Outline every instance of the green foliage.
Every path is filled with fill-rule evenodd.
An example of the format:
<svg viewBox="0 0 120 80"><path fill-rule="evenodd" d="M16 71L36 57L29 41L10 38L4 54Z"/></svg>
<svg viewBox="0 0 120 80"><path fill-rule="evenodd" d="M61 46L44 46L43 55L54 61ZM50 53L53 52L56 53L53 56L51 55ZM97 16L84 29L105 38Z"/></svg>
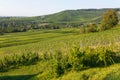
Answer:
<svg viewBox="0 0 120 80"><path fill-rule="evenodd" d="M55 62L53 68L53 72L55 77L59 77L64 74L64 68L62 62Z"/></svg>
<svg viewBox="0 0 120 80"><path fill-rule="evenodd" d="M69 55L69 62L71 65L73 69L74 70L78 71L83 69L84 65L83 66L84 55L85 57L85 52L80 51L80 48L76 47L74 48L69 52L71 53L67 55Z"/></svg>
<svg viewBox="0 0 120 80"><path fill-rule="evenodd" d="M94 49L85 49L87 54L86 55L84 63L86 66L95 67L99 66L100 67L109 66L107 65L114 64L114 59L113 59L115 55L115 52L110 50L107 50L109 49L102 47L104 48Z"/></svg>
<svg viewBox="0 0 120 80"><path fill-rule="evenodd" d="M44 61L46 62L50 63L49 64L46 69L47 70L44 70L42 74L39 74L38 78L37 76L37 80L41 80L39 79L45 80L54 79L55 77L55 80L60 78L64 75L62 74L69 73L70 71L74 72L75 71L79 72L77 71L81 71L85 70L84 71L91 68L96 67L106 67L112 64L116 63L115 60L117 58L112 58L115 57L116 53L116 52L113 51L113 50L105 48L106 47L93 48L88 48L80 49L79 47L75 47L70 50L69 54L65 55L61 51L57 51L56 54L53 54L51 59ZM87 73L83 74L81 74L83 79L86 79L90 77L90 76L87 75ZM92 72L91 77L93 74Z"/></svg>
<svg viewBox="0 0 120 80"><path fill-rule="evenodd" d="M117 12L113 10L108 10L104 13L103 18L101 22L101 30L106 30L111 28L115 26L116 24L117 26L118 21Z"/></svg>
<svg viewBox="0 0 120 80"><path fill-rule="evenodd" d="M88 24L87 28L88 28L86 32L97 32L97 25L95 24L89 23L91 24Z"/></svg>
<svg viewBox="0 0 120 80"><path fill-rule="evenodd" d="M114 64L114 60L113 57L115 56L115 52L112 51L105 48L99 48L99 50L97 49L87 48L83 50L79 49L81 48L76 47L74 48L73 49L69 55L69 61L74 70L78 70L76 71L82 70L89 67L103 67L107 66L111 64Z"/></svg>
<svg viewBox="0 0 120 80"><path fill-rule="evenodd" d="M98 28L96 24L90 23L89 24L85 24L81 27L80 28L80 33L86 33L93 32L97 32L98 31L97 27Z"/></svg>
<svg viewBox="0 0 120 80"><path fill-rule="evenodd" d="M57 78L61 77L64 73L71 71L80 71L95 67L106 67L112 64L116 63L115 60L117 58L114 58L116 54L116 52L114 52L114 51L103 47L95 48L96 49L92 48L88 48L80 49L79 47L75 47L71 49L69 53L70 54L65 55L60 51L56 52L56 53L51 55L52 57L53 58L46 57L50 59L48 60L47 58L46 61L44 59L44 62L47 62L49 63L49 66L46 67L48 67L47 69L47 73L46 71L42 73L45 75L43 76L48 76L49 74L49 77L47 77L48 79L53 78ZM48 54L45 55L48 56Z"/></svg>
<svg viewBox="0 0 120 80"><path fill-rule="evenodd" d="M68 57L61 52L62 51L57 51L56 54L53 54L53 67L52 65L53 72L55 77L59 77L63 75L65 72L66 71L67 71L69 67L68 64Z"/></svg>
<svg viewBox="0 0 120 80"><path fill-rule="evenodd" d="M18 66L25 65L29 65L34 63L38 61L40 60L38 59L40 59L38 54L36 53L26 53L28 54L24 54L18 55L14 54L10 56L6 56L2 59L0 61L0 72L8 71L10 69Z"/></svg>

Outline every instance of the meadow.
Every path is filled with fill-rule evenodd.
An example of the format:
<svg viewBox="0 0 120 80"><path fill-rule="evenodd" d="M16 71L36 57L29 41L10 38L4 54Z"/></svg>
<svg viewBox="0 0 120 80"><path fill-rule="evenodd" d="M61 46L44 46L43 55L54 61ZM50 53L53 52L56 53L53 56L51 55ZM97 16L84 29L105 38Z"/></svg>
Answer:
<svg viewBox="0 0 120 80"><path fill-rule="evenodd" d="M120 65L118 60L118 62L113 64L109 61L105 60L106 64L111 64L109 65L105 65L104 63L104 59L103 62L102 67L96 66L92 66L98 64L93 61L93 65L85 64L86 67L82 70L77 70L79 71L73 70L79 67L82 69L80 66L75 67L74 64L78 64L73 62L70 68L66 68L66 66L65 66L65 71L61 66L61 65L64 67L63 65L67 62L65 57L67 57L66 55L70 53L72 48L76 47L80 49L78 51L74 52L80 54L81 52L80 50L82 50L86 53L94 53L97 49L98 53L100 53L100 49L103 53L105 50L105 54L109 49L111 51L108 53L117 53L117 55L119 55L120 49L120 27L118 26L114 28L113 29L99 32L91 33L80 34L80 29L78 28L70 28L51 30L32 30L25 32L11 33L7 33L3 35L0 36L0 60L7 56L19 55L23 54L34 53L38 53L38 54L40 58L40 62L39 60L34 64L25 65L23 64L25 60L19 62L23 65L15 65L16 68L11 68L7 71L3 72L0 72L0 80L26 80L119 80L120 78L119 76L120 72ZM56 66L61 68L60 72L61 71L63 70L64 71L60 73L59 74L59 70L55 70L55 72L53 68L57 69ZM66 61L56 61L60 58L61 58ZM92 51L88 51L92 49L90 48L94 49ZM91 56L86 56L90 58L91 60ZM62 55L58 54L62 52ZM113 57L110 54L109 57ZM10 64L10 65L14 67L15 66ZM81 62L80 64L81 64L85 65ZM88 61L87 58L86 61ZM76 59L75 62L77 62ZM63 57L58 57L61 56Z"/></svg>

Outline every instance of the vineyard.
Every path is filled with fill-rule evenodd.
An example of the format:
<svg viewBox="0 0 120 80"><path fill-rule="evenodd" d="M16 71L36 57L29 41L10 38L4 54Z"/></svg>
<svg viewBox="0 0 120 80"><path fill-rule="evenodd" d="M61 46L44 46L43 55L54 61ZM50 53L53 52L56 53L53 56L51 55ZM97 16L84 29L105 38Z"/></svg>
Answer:
<svg viewBox="0 0 120 80"><path fill-rule="evenodd" d="M7 79L14 80L65 80L114 80L118 80L120 79L119 74L120 76L120 63L119 65L120 59L120 27L118 26L110 30L107 30L99 32L81 34L80 32L80 28L70 28L51 30L31 30L26 32L10 33L4 33L6 34L0 36L0 80L9 80Z"/></svg>

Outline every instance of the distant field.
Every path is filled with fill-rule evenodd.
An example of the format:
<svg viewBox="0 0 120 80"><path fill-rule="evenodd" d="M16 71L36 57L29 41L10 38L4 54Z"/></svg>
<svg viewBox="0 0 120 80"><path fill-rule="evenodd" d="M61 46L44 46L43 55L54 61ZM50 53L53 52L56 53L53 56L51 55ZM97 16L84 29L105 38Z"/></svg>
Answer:
<svg viewBox="0 0 120 80"><path fill-rule="evenodd" d="M57 42L62 42L60 41L65 39L64 38L78 34L75 32L79 32L79 29L74 29L74 28L72 29L67 29L63 30L65 29L53 30L42 30L32 31L20 33L13 33L7 34L0 36L0 53L23 53L27 51L32 51L39 52L39 50L45 51L44 50L44 49L48 49L49 48L53 45L56 45L57 43L60 44Z"/></svg>

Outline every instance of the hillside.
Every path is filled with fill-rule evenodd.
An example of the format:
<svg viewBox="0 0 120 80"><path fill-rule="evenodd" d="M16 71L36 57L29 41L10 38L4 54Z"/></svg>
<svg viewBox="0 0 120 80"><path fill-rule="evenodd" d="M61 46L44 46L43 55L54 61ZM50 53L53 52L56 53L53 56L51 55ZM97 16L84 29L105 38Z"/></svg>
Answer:
<svg viewBox="0 0 120 80"><path fill-rule="evenodd" d="M44 20L48 22L82 22L93 21L97 19L101 18L102 14L103 14L104 10L93 10L95 9L91 10L93 9L89 10L85 9L87 10L68 10L57 13L51 15L47 15L43 17L43 21Z"/></svg>
<svg viewBox="0 0 120 80"><path fill-rule="evenodd" d="M89 21L94 22L99 22L101 19L103 14L106 10L113 9L117 11L118 11L119 14L120 9L118 8L107 8L105 9L85 9L71 10L67 10L59 12L54 14L42 16L40 16L41 19L47 22L69 22L78 23L76 22L80 23L85 22L91 22ZM117 15L120 17L120 14Z"/></svg>
<svg viewBox="0 0 120 80"><path fill-rule="evenodd" d="M81 22L96 21L98 18L99 20L104 12L105 11L109 9L111 9L111 8L107 8L105 9L85 9L71 10L67 10L63 11L53 14L46 15L42 16L28 17L2 17L0 18L0 22L7 21L18 21L16 20L21 21L33 21L48 22ZM118 8L112 8L113 9L117 10L119 13L120 9Z"/></svg>

